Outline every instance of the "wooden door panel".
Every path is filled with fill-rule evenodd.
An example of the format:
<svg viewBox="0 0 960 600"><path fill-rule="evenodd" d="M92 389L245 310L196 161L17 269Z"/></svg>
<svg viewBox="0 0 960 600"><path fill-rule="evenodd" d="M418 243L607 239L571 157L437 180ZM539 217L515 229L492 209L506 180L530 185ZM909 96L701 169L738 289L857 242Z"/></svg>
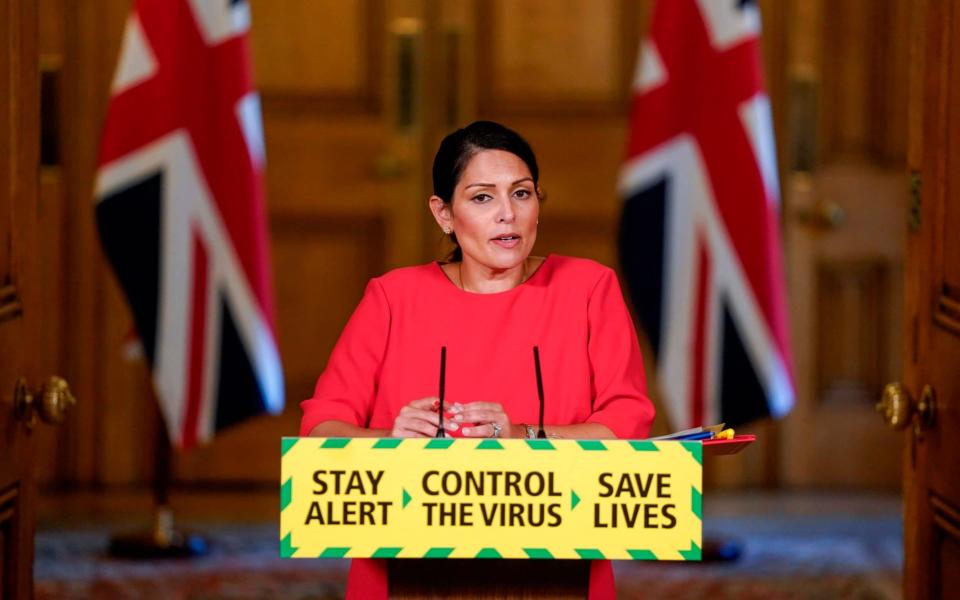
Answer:
<svg viewBox="0 0 960 600"><path fill-rule="evenodd" d="M960 246L956 240L960 225L960 148L958 141L960 113L960 76L956 71L956 61L960 56L960 0L915 0L915 10L919 12L913 28L912 80L919 85L911 98L911 138L909 164L920 180L916 222L908 241L907 295L908 339L905 372L906 388L916 400L929 388L936 400L933 421L914 420L919 426L909 428L904 463L905 526L905 597L910 598L946 598L955 595L960 579L960 480L956 475L960 459L960 378L956 377L960 359Z"/></svg>
<svg viewBox="0 0 960 600"><path fill-rule="evenodd" d="M933 555L935 563L934 571L931 575L933 588L931 596L939 598L948 598L955 594L960 584L960 569L950 568L960 564L960 521L955 514L949 520L941 513L935 513L934 551Z"/></svg>
<svg viewBox="0 0 960 600"><path fill-rule="evenodd" d="M262 96L299 100L304 104L320 99L349 103L360 99L361 105L379 94L379 44L382 27L382 3L376 0L286 0L282 3L265 0L254 0L250 2L252 18L251 43L256 69L255 74L257 86Z"/></svg>
<svg viewBox="0 0 960 600"><path fill-rule="evenodd" d="M481 111L502 112L565 112L579 110L606 113L616 112L624 98L636 48L630 27L635 27L636 17L633 4L608 0L497 0L478 3L479 79L484 83L478 88Z"/></svg>
<svg viewBox="0 0 960 600"><path fill-rule="evenodd" d="M783 423L782 480L791 485L897 488L900 483L898 468L902 439L890 435L873 410L883 384L899 375L902 349L904 217L908 204L907 183L903 170L906 89L901 84L908 60L903 18L909 0L857 1L837 4L821 1L790 2L795 25L790 30L790 124L778 133L788 137L784 178L787 255L797 394L796 407ZM837 439L852 440L848 452L836 454Z"/></svg>
<svg viewBox="0 0 960 600"><path fill-rule="evenodd" d="M930 236L931 247L923 258L931 262L930 281L925 287L931 295L932 319L921 324L919 369L922 385L931 384L937 397L937 424L922 446L926 446L924 457L930 461L929 482L931 491L940 495L942 505L960 515L960 483L953 469L934 468L934 465L960 465L960 445L955 434L960 429L960 381L955 375L960 360L960 282L960 194L960 146L960 114L956 108L960 99L960 78L952 67L960 56L960 37L956 29L960 22L960 1L942 2L944 25L938 23L939 35L933 38L942 44L933 55L928 54L928 69L938 104L928 111L925 133L929 145L925 149L923 181L926 187L922 192L921 233Z"/></svg>
<svg viewBox="0 0 960 600"><path fill-rule="evenodd" d="M0 253L0 403L0 561L0 598L24 599L32 597L33 521L32 440L29 429L19 417L14 404L15 383L22 376L32 383L38 382L38 355L36 342L42 322L38 313L38 286L40 282L36 268L36 204L38 196L39 133L39 62L37 46L37 8L31 0L0 0L0 243L4 248Z"/></svg>

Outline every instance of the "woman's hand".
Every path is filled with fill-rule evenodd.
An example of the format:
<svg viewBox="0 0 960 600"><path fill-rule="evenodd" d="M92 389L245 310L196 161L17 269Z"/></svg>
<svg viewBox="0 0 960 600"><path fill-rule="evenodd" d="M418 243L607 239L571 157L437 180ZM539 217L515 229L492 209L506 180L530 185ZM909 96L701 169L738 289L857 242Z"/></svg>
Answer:
<svg viewBox="0 0 960 600"><path fill-rule="evenodd" d="M500 428L499 438L523 437L522 427L518 425L513 425L501 404L493 402L474 402L464 404L454 403L449 412L453 415L452 418L455 423L469 425L461 428L463 437L494 437L495 429L493 424L497 424Z"/></svg>
<svg viewBox="0 0 960 600"><path fill-rule="evenodd" d="M418 437L435 437L439 426L439 418L436 408L439 402L438 398L430 397L412 401L401 409L388 436L401 438Z"/></svg>

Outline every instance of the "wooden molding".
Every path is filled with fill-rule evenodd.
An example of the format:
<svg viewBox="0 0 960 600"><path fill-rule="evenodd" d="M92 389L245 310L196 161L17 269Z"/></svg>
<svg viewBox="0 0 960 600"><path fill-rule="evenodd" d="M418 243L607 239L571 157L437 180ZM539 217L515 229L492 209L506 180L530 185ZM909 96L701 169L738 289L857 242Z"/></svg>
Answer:
<svg viewBox="0 0 960 600"><path fill-rule="evenodd" d="M494 5L490 2L477 2L475 18L478 33L475 37L476 48L477 94L478 114L489 116L521 116L540 115L563 116L617 115L625 113L629 104L632 69L639 47L639 37L635 2L623 0L616 3L616 24L612 27L617 37L613 45L615 67L610 76L616 84L606 98L580 98L560 95L548 97L532 93L529 97L503 96L499 89L498 69L494 62L490 36L495 36L500 28L494 21Z"/></svg>
<svg viewBox="0 0 960 600"><path fill-rule="evenodd" d="M960 542L960 511L941 496L936 494L930 494L930 503L933 510L933 519L936 524L942 531L946 532L953 538L955 542Z"/></svg>
<svg viewBox="0 0 960 600"><path fill-rule="evenodd" d="M889 267L885 258L862 260L820 262L816 268L817 309L816 348L816 397L818 402L830 404L841 403L867 404L879 397L881 386L885 383L888 360L887 318L889 302Z"/></svg>
<svg viewBox="0 0 960 600"><path fill-rule="evenodd" d="M374 93L351 94L319 94L302 93L280 90L272 90L268 88L260 91L261 100L264 114L279 113L300 115L307 114L342 115L374 115L379 113L381 109L381 99L379 95Z"/></svg>
<svg viewBox="0 0 960 600"><path fill-rule="evenodd" d="M16 506L19 494L19 487L15 484L0 492L0 532L12 522L16 515ZM2 541L4 536L0 534L0 541Z"/></svg>
<svg viewBox="0 0 960 600"><path fill-rule="evenodd" d="M359 80L355 87L318 89L293 82L265 82L258 86L265 111L278 111L299 113L348 114L374 114L380 111L382 99L384 0L360 0L357 7L362 30L357 36L356 48L359 53ZM264 70L267 65L254 65ZM321 36L316 43L323 43Z"/></svg>
<svg viewBox="0 0 960 600"><path fill-rule="evenodd" d="M11 283L0 286L0 323L6 321L15 319L22 315L22 302L15 285Z"/></svg>
<svg viewBox="0 0 960 600"><path fill-rule="evenodd" d="M944 285L944 291L936 299L934 314L934 322L939 326L947 331L960 336L960 298L957 294L958 290L951 289L949 285Z"/></svg>

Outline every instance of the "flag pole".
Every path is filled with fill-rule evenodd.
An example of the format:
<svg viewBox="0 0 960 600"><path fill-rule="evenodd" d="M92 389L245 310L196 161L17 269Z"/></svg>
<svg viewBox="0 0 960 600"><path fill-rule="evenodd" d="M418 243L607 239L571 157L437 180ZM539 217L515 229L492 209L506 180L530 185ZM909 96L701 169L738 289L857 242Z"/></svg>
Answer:
<svg viewBox="0 0 960 600"><path fill-rule="evenodd" d="M156 417L154 421L154 468L152 486L154 505L154 516L152 528L121 534L116 534L111 537L109 547L110 555L120 558L146 560L160 558L187 558L207 555L209 545L205 537L194 532L185 532L174 527L173 511L169 501L169 490L172 478L172 450L164 420L159 408L159 404L150 381L148 388L149 403L153 406Z"/></svg>

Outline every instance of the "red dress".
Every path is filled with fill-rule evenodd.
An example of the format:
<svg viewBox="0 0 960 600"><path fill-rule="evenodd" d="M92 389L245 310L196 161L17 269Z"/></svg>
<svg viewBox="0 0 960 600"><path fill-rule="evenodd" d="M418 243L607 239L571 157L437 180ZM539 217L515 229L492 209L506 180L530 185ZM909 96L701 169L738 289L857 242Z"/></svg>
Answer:
<svg viewBox="0 0 960 600"><path fill-rule="evenodd" d="M397 412L410 401L438 394L440 347L446 346L446 402L492 401L501 403L513 423L537 424L539 406L532 348L539 347L545 398L545 424L552 425L595 423L605 425L620 438L645 438L654 417L654 407L646 395L643 365L634 327L613 270L590 260L550 255L527 281L506 292L487 294L466 293L449 280L438 263L398 269L371 280L360 303L342 333L317 384L314 397L303 402L300 435L305 436L320 422L335 420L376 429L391 429ZM354 560L348 582L347 598L386 598L387 591L385 562L378 560ZM615 598L612 570L608 561L594 561L591 568L590 598Z"/></svg>

